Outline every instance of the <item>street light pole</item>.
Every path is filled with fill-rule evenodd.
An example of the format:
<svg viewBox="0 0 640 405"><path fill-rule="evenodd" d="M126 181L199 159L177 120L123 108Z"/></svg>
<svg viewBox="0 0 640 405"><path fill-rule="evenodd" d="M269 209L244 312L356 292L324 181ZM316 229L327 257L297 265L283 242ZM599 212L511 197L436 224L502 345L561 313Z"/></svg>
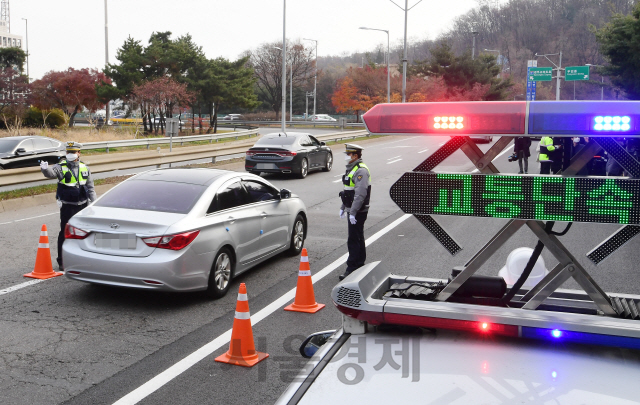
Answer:
<svg viewBox="0 0 640 405"><path fill-rule="evenodd" d="M318 66L317 68L318 60L317 51L318 45L318 41L313 39L302 38L304 39L302 40L314 41L315 43L315 65L314 84L314 88L313 97L314 101L313 108L313 114L315 117L316 113L317 85L317 76Z"/></svg>
<svg viewBox="0 0 640 405"><path fill-rule="evenodd" d="M282 114L281 127L282 133L286 134L285 114L286 108L286 0L283 0L283 30L282 53L282 103L281 110Z"/></svg>
<svg viewBox="0 0 640 405"><path fill-rule="evenodd" d="M25 19L25 30L26 36L25 34L26 44L26 55L27 69L27 73L28 83L30 82L29 67L29 57L28 38L28 22L26 18L22 18L24 21Z"/></svg>
<svg viewBox="0 0 640 405"><path fill-rule="evenodd" d="M408 6L408 0L405 0L405 7L403 8L399 6L392 0L390 0L391 2L405 12L404 38L403 60L402 61L403 65L402 86L402 102L405 103L406 101L406 85L407 63L407 19L408 11L410 10L423 1L419 0L415 5L410 8Z"/></svg>
<svg viewBox="0 0 640 405"><path fill-rule="evenodd" d="M389 55L390 50L389 41L389 31L387 30L379 29L364 27L360 27L360 29L364 30L368 30L381 31L386 33L388 38L387 59L387 103L390 103L390 74L389 65L390 53Z"/></svg>
<svg viewBox="0 0 640 405"><path fill-rule="evenodd" d="M108 13L107 0L104 0L105 14L105 67L109 65L108 44ZM110 104L109 99L106 104L105 111L105 120L104 125L108 125L110 117Z"/></svg>

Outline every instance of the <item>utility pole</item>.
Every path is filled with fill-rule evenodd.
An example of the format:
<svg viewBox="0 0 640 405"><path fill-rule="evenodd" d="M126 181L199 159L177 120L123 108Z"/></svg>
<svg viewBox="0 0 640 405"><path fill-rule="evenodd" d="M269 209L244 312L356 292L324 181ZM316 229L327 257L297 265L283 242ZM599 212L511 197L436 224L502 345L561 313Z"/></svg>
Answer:
<svg viewBox="0 0 640 405"><path fill-rule="evenodd" d="M405 15L404 36L403 58L402 63L403 63L402 86L402 102L405 103L406 101L406 84L407 64L408 60L407 59L407 21L408 11L410 10L423 1L420 0L410 8L408 6L408 0L405 0L405 7L403 8L399 6L392 0L390 0L392 3L404 11Z"/></svg>
<svg viewBox="0 0 640 405"><path fill-rule="evenodd" d="M108 13L107 0L104 0L105 12L105 67L109 65L108 46ZM105 111L105 120L104 125L108 125L110 118L110 100L107 100Z"/></svg>
<svg viewBox="0 0 640 405"><path fill-rule="evenodd" d="M539 55L536 53L533 55L537 58L542 56L546 58L553 66L555 66L557 73L556 80L557 78L556 89L556 101L559 101L560 99L561 83L560 83L562 67L562 51L561 51L557 54L549 54ZM554 55L559 55L559 64L557 65L547 57L550 56L556 56Z"/></svg>
<svg viewBox="0 0 640 405"><path fill-rule="evenodd" d="M315 117L316 113L317 85L318 57L317 53L318 47L318 41L313 39L303 38L303 40L312 41L314 41L315 45L315 65L314 84L314 88L313 97L314 101L313 108L313 114Z"/></svg>
<svg viewBox="0 0 640 405"><path fill-rule="evenodd" d="M282 85L282 101L281 112L282 116L281 123L281 129L284 135L286 132L286 125L285 121L286 109L286 0L283 0L283 30L282 53L282 79L281 77Z"/></svg>
<svg viewBox="0 0 640 405"><path fill-rule="evenodd" d="M26 53L27 71L27 75L28 83L30 83L29 66L29 57L28 38L28 22L26 18L22 18L24 21L25 19L25 34L26 42Z"/></svg>

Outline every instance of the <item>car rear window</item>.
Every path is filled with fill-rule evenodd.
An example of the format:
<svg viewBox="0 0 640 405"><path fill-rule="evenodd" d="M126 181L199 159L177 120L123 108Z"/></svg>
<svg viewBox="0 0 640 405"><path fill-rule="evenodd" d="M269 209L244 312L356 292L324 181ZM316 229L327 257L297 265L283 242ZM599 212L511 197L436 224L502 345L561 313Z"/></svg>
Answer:
<svg viewBox="0 0 640 405"><path fill-rule="evenodd" d="M123 183L113 189L99 200L95 205L104 207L121 208L137 210L154 211L187 214L193 207L206 188L205 186L193 184L159 181L130 180Z"/></svg>
<svg viewBox="0 0 640 405"><path fill-rule="evenodd" d="M293 145L296 141L296 137L290 136L292 137L277 137L261 138L261 139L257 141L255 145L263 146L264 145Z"/></svg>

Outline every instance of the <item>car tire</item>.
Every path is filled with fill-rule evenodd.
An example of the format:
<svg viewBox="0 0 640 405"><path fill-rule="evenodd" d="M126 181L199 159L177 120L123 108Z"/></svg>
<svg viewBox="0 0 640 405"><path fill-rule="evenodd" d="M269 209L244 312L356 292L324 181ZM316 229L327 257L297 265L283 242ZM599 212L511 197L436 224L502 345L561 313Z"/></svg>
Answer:
<svg viewBox="0 0 640 405"><path fill-rule="evenodd" d="M233 256L228 248L224 247L218 252L213 262L209 277L208 286L206 293L209 298L216 299L223 297L229 290L234 271L234 267Z"/></svg>
<svg viewBox="0 0 640 405"><path fill-rule="evenodd" d="M301 163L301 167L299 172L297 175L298 178L303 179L307 176L308 172L308 162L306 158L303 158Z"/></svg>
<svg viewBox="0 0 640 405"><path fill-rule="evenodd" d="M328 153L326 159L325 166L323 170L323 171L328 172L330 171L332 167L333 161L332 153Z"/></svg>
<svg viewBox="0 0 640 405"><path fill-rule="evenodd" d="M298 214L295 219L292 229L290 240L290 246L287 252L288 256L296 256L300 254L304 245L305 235L306 237L305 228L305 221L302 215Z"/></svg>

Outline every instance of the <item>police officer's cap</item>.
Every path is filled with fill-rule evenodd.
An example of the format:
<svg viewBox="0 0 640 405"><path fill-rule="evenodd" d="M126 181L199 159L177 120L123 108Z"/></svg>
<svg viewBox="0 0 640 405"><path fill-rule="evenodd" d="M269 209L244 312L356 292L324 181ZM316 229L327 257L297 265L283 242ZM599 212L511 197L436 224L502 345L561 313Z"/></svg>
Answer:
<svg viewBox="0 0 640 405"><path fill-rule="evenodd" d="M78 142L71 141L67 141L69 142L66 142L66 151L80 151L82 147L82 144Z"/></svg>
<svg viewBox="0 0 640 405"><path fill-rule="evenodd" d="M354 144L345 144L346 149L346 153L361 153L364 148L358 145Z"/></svg>

